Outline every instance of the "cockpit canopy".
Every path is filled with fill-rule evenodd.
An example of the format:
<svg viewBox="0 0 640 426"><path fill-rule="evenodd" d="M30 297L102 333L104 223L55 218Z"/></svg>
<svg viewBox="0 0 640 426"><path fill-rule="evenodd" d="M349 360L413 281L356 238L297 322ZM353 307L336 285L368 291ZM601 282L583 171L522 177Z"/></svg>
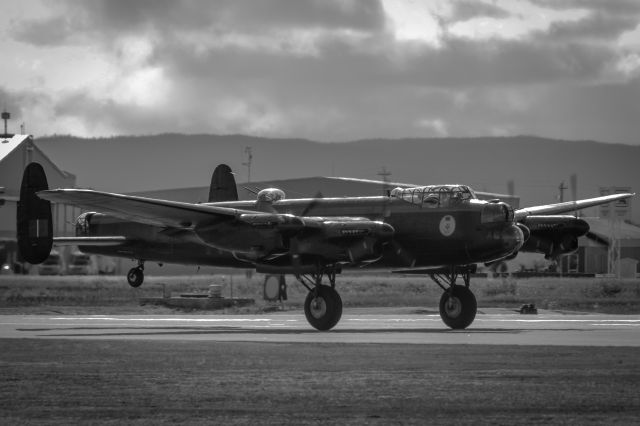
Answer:
<svg viewBox="0 0 640 426"><path fill-rule="evenodd" d="M390 196L400 199L410 203L432 207L442 207L464 202L473 199L477 199L477 197L471 188L465 185L430 185L428 186L409 188L396 188L391 191Z"/></svg>

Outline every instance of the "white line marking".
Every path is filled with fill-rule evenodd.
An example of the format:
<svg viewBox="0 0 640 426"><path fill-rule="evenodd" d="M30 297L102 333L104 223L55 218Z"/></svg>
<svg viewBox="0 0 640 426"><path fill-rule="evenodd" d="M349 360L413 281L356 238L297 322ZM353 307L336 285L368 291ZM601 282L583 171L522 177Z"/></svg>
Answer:
<svg viewBox="0 0 640 426"><path fill-rule="evenodd" d="M640 320L631 320L609 319L600 319L602 320L594 319L484 319L480 318L479 321L504 322L575 322L592 323L596 322L611 323L623 322L630 323L640 323Z"/></svg>
<svg viewBox="0 0 640 426"><path fill-rule="evenodd" d="M52 320L66 320L71 321L84 320L107 321L133 321L150 322L154 321L173 322L269 322L273 321L272 319L258 318L251 319L247 318L219 318L214 319L208 318L209 319L164 318L121 318L99 317L100 318L92 317L78 317L74 318L58 317L50 318Z"/></svg>

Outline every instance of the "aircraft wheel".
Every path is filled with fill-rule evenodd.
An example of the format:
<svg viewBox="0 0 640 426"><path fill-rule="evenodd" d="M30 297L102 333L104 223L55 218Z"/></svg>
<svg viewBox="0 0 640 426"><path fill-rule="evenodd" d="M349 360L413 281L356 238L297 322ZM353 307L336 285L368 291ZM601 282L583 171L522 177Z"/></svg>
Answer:
<svg viewBox="0 0 640 426"><path fill-rule="evenodd" d="M144 273L142 269L138 267L135 267L130 270L127 275L127 280L130 286L136 288L140 286L143 282L144 278Z"/></svg>
<svg viewBox="0 0 640 426"><path fill-rule="evenodd" d="M477 303L474 295L468 287L460 285L454 285L452 292L445 291L440 300L439 308L441 318L446 325L453 329L464 329L470 325L475 318L477 310Z"/></svg>
<svg viewBox="0 0 640 426"><path fill-rule="evenodd" d="M319 330L326 331L334 327L340 320L342 313L342 301L338 293L334 288L324 285L317 286L317 298L314 291L310 291L306 298L304 306L305 315L310 325Z"/></svg>

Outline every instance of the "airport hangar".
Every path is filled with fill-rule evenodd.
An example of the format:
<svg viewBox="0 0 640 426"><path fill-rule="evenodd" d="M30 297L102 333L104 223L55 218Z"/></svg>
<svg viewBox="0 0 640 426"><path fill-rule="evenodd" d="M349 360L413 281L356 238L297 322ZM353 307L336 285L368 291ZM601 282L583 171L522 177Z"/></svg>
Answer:
<svg viewBox="0 0 640 426"><path fill-rule="evenodd" d="M15 218L23 168L30 162L37 161L43 165L51 188L65 187L70 188L75 187L76 179L75 175L62 170L37 146L30 135L0 135L0 264L16 265L19 260L17 252ZM331 177L309 177L301 178L254 182L238 184L239 198L245 200L254 199L258 190L271 187L282 189L288 198L312 198L316 196L330 197L383 195L393 188L408 184L362 179ZM563 272L574 273L603 274L608 272L610 237L612 228L609 219L586 218L592 228L588 236L580 238L579 249L571 262L563 262ZM626 269L635 269L637 274L640 264L640 227L621 221L616 230L620 256ZM196 187L136 192L135 195L189 202L207 202L209 187ZM54 236L74 236L74 220L82 211L74 206L53 205ZM497 198L519 208L519 197L511 195L477 192L478 198L487 199ZM171 271L179 272L193 269L171 268Z"/></svg>

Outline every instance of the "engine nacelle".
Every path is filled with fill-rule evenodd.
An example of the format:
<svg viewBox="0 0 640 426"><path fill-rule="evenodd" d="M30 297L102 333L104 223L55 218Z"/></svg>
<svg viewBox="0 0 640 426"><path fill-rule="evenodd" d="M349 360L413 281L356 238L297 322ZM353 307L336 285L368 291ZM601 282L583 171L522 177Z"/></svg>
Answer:
<svg viewBox="0 0 640 426"><path fill-rule="evenodd" d="M547 259L553 259L574 253L578 248L578 238L586 234L589 230L589 226L587 222L581 219L570 216L530 216L523 221L524 225L530 229L530 236L521 250L522 251L543 253Z"/></svg>
<svg viewBox="0 0 640 426"><path fill-rule="evenodd" d="M139 224L132 222L123 220L106 214L93 212L84 212L77 217L75 221L75 232L78 237L102 236L117 235L125 235L129 232L134 232L149 227L148 225Z"/></svg>
<svg viewBox="0 0 640 426"><path fill-rule="evenodd" d="M365 238L355 242L347 248L347 253L350 262L354 264L365 263L369 263L377 260L383 255L383 248L380 242L371 238Z"/></svg>
<svg viewBox="0 0 640 426"><path fill-rule="evenodd" d="M520 251L544 253L546 259L553 259L574 253L578 248L578 237L571 234L564 234L554 238L532 235Z"/></svg>
<svg viewBox="0 0 640 426"><path fill-rule="evenodd" d="M84 212L77 217L75 223L75 230L76 236L82 237L91 235L91 220L93 215L98 214L93 212Z"/></svg>
<svg viewBox="0 0 640 426"><path fill-rule="evenodd" d="M363 237L350 239L346 241L342 240L330 240L325 238L321 235L313 235L306 237L299 237L297 244L297 255L304 261L308 261L312 264L315 264L317 259L322 259L323 262L334 264L339 263L360 264L374 261L380 258L383 253L383 243L375 237Z"/></svg>

